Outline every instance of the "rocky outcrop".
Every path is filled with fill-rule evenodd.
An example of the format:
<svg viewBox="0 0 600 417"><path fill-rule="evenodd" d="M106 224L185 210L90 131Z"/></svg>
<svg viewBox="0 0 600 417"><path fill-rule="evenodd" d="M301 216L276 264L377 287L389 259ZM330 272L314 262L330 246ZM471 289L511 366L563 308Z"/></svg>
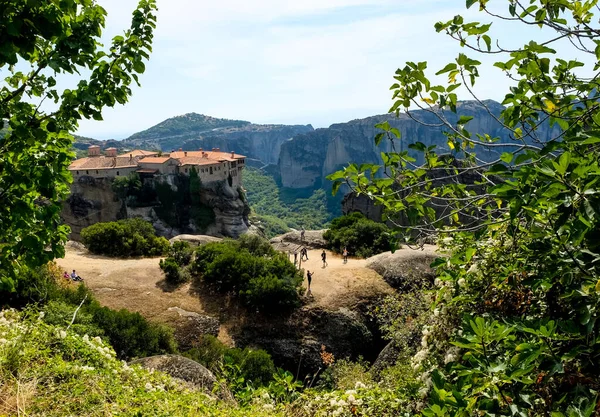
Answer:
<svg viewBox="0 0 600 417"><path fill-rule="evenodd" d="M392 287L401 292L407 291L413 288L418 288L429 287L433 282L435 278L434 272L429 265L438 257L436 253L436 247L431 245L426 245L420 249L411 249L407 247L393 252L385 252L372 257L368 259L367 267L375 271L382 276L387 283Z"/></svg>
<svg viewBox="0 0 600 417"><path fill-rule="evenodd" d="M186 386L190 388L199 390L210 396L216 395L220 399L231 403L235 403L235 399L227 387L219 382L212 372L200 364L190 359L176 355L160 355L139 359L131 362L130 365L139 365L144 368L150 370L154 370L166 373Z"/></svg>
<svg viewBox="0 0 600 417"><path fill-rule="evenodd" d="M375 145L374 136L381 131L374 126L385 121L400 131L403 139L396 142L396 151L408 150L410 155L417 158L417 163L422 163L422 154L402 146L418 140L426 146L437 145L442 152L449 152L446 139L435 115L422 111L415 111L412 115L430 126L419 124L404 113L398 117L390 114L375 116L340 124L335 124L326 129L318 129L312 132L299 135L282 145L278 164L282 186L292 188L318 188L327 182L326 176L351 162L358 163L381 163L380 153L392 151L391 142L384 139L379 147ZM504 107L490 100L486 103L492 115L479 103L472 101L466 101L458 104L458 114L475 118L467 125L474 138L476 133L489 134L491 138L498 137L501 142L507 143L511 141L509 133L496 119ZM485 161L495 160L504 152L512 148L498 147L490 151L479 151L477 157ZM538 132L541 140L548 140L553 132L548 126L542 126ZM448 112L444 115L451 124L455 124L459 117Z"/></svg>
<svg viewBox="0 0 600 417"><path fill-rule="evenodd" d="M201 134L199 139L189 140L182 144L183 150L196 150L200 148L206 149L219 148L223 150L232 151L244 155L253 160L260 161L262 165L277 164L279 157L282 144L299 134L306 133L313 131L312 126L308 125L305 126L301 125L292 126L280 125L257 125L251 124L240 128L230 129L225 129L214 132L205 133Z"/></svg>
<svg viewBox="0 0 600 417"><path fill-rule="evenodd" d="M215 216L215 220L213 224L207 228L206 234L217 236L223 236L237 238L248 231L250 224L248 217L250 213L250 208L247 203L242 197L237 190L229 186L226 180L221 182L210 183L203 186L200 196L200 201L205 205L213 209Z"/></svg>
<svg viewBox="0 0 600 417"><path fill-rule="evenodd" d="M167 310L177 312L178 318L173 321L175 329L174 336L178 343L179 349L183 351L190 349L195 346L201 336L207 335L218 336L220 328L220 323L217 318L182 309L178 307L171 307Z"/></svg>
<svg viewBox="0 0 600 417"><path fill-rule="evenodd" d="M371 368L371 372L377 377L380 373L380 372L389 367L394 365L398 360L400 356L401 351L397 344L392 341L387 344L377 357Z"/></svg>
<svg viewBox="0 0 600 417"><path fill-rule="evenodd" d="M206 235L237 238L248 231L250 224L248 218L250 209L246 201L240 194L238 190L230 187L226 180L202 184L199 196L200 204L214 213L214 220L202 231L194 225L190 217L193 208L193 203L180 204L173 209L177 211L177 216L170 216L181 221L175 224L159 214L164 211L159 199L146 206L129 205L129 199L123 201L113 192L110 179L97 179L87 176L83 176L71 185L71 194L63 205L62 216L64 223L72 227L71 239L80 241L80 233L82 229L96 223L115 221L128 218L140 218L152 223L158 235L170 238L186 233L202 232ZM171 197L175 198L179 192L175 176L163 176L150 181L154 181L154 186L168 184L171 189Z"/></svg>
<svg viewBox="0 0 600 417"><path fill-rule="evenodd" d="M222 241L222 238L212 236L202 235L195 235L183 234L174 237L170 239L171 244L178 241L183 241L195 246L200 246L209 243L218 242Z"/></svg>
<svg viewBox="0 0 600 417"><path fill-rule="evenodd" d="M326 229L321 230L313 230L305 231L305 235L303 241L301 238L301 232L296 230L287 233L283 235L277 236L270 240L271 244L278 245L284 244L297 245L303 245L310 249L321 249L326 248L327 243L323 237L323 235Z"/></svg>
<svg viewBox="0 0 600 417"><path fill-rule="evenodd" d="M356 212L363 214L368 219L378 222L382 222L383 206L375 204L373 200L369 199L365 194L358 195L354 193L347 193L342 200L342 213L345 215Z"/></svg>
<svg viewBox="0 0 600 417"><path fill-rule="evenodd" d="M112 190L110 181L102 179L95 179L89 176L81 176L71 186L71 194L63 204L61 216L65 224L71 226L71 240L80 240L80 233L82 229L98 222L103 222L114 221L126 217L125 207Z"/></svg>
<svg viewBox="0 0 600 417"><path fill-rule="evenodd" d="M313 373L324 366L321 356L321 350L324 349L338 359L364 357L374 359L381 348L366 323L367 319L357 312L344 308L333 311L320 308L302 308L289 317L279 320L256 320L246 324L240 334L235 336L236 344L243 346L248 345L261 347L271 354L276 364L286 369L295 371L299 369L302 376Z"/></svg>

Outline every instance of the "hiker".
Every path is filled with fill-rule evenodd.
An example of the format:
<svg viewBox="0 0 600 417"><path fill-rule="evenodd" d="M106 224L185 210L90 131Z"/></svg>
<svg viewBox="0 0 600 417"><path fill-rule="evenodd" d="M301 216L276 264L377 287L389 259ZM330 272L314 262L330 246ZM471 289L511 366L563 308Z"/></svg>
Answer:
<svg viewBox="0 0 600 417"><path fill-rule="evenodd" d="M301 241L304 241L305 235L305 230L303 226L300 233Z"/></svg>
<svg viewBox="0 0 600 417"><path fill-rule="evenodd" d="M346 263L347 263L348 259L348 252L346 247L344 247L343 252L343 262Z"/></svg>
<svg viewBox="0 0 600 417"><path fill-rule="evenodd" d="M311 284L313 273L312 273L308 270L307 269L307 274L308 288L307 295L311 294Z"/></svg>
<svg viewBox="0 0 600 417"><path fill-rule="evenodd" d="M294 253L294 266L296 266L298 262L298 255L295 251Z"/></svg>
<svg viewBox="0 0 600 417"><path fill-rule="evenodd" d="M63 278L69 280L71 279L69 273L66 271L64 271Z"/></svg>
<svg viewBox="0 0 600 417"><path fill-rule="evenodd" d="M309 259L307 253L307 249L304 247L303 247L300 252L301 254L301 260L307 260ZM307 259L304 259L305 258Z"/></svg>
<svg viewBox="0 0 600 417"><path fill-rule="evenodd" d="M329 265L328 264L326 260L327 255L326 254L325 250L323 250L321 256L323 264L323 268L324 268Z"/></svg>
<svg viewBox="0 0 600 417"><path fill-rule="evenodd" d="M71 274L71 279L74 281L84 281L82 280L84 279L77 275L77 274L75 270L73 270L73 272Z"/></svg>

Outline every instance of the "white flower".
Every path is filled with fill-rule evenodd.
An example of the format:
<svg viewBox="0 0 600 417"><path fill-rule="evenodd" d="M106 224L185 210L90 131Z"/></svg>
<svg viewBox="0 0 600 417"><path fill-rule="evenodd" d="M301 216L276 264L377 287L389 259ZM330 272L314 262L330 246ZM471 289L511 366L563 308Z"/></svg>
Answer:
<svg viewBox="0 0 600 417"><path fill-rule="evenodd" d="M154 389L152 385L148 381L145 385L145 389L148 391L153 391Z"/></svg>
<svg viewBox="0 0 600 417"><path fill-rule="evenodd" d="M355 384L355 389L367 388L366 387L366 385L360 381L357 381Z"/></svg>
<svg viewBox="0 0 600 417"><path fill-rule="evenodd" d="M421 341L421 345L424 349L425 348L428 346L427 336L424 336Z"/></svg>
<svg viewBox="0 0 600 417"><path fill-rule="evenodd" d="M475 263L473 263L470 268L469 268L467 272L470 274L472 274L477 273L479 269L477 264Z"/></svg>
<svg viewBox="0 0 600 417"><path fill-rule="evenodd" d="M340 399L337 404L339 405L337 406L343 407L348 405L348 403L342 399Z"/></svg>
<svg viewBox="0 0 600 417"><path fill-rule="evenodd" d="M41 311L39 314L39 319L42 320L45 316L45 312Z"/></svg>
<svg viewBox="0 0 600 417"><path fill-rule="evenodd" d="M337 405L337 401L335 399L331 399L330 401L330 405L333 407L335 407Z"/></svg>
<svg viewBox="0 0 600 417"><path fill-rule="evenodd" d="M102 345L103 344L101 338L98 336L97 336L93 338L93 341L99 345Z"/></svg>
<svg viewBox="0 0 600 417"><path fill-rule="evenodd" d="M60 330L59 332L59 336L61 339L65 339L67 335L66 331L64 330Z"/></svg>
<svg viewBox="0 0 600 417"><path fill-rule="evenodd" d="M435 309L433 312L434 316L437 316L435 317L439 316L440 312L440 311L439 309Z"/></svg>
<svg viewBox="0 0 600 417"><path fill-rule="evenodd" d="M7 340L3 338L1 339L0 340L0 345L6 344L7 342Z"/></svg>
<svg viewBox="0 0 600 417"><path fill-rule="evenodd" d="M457 281L459 282L457 282L460 287L464 287L466 283L466 280L463 278L462 278Z"/></svg>
<svg viewBox="0 0 600 417"><path fill-rule="evenodd" d="M355 404L356 402L356 398L352 394L348 396L347 399L350 404Z"/></svg>
<svg viewBox="0 0 600 417"><path fill-rule="evenodd" d="M261 395L261 398L266 399L270 399L270 397L269 393L265 391L265 393L264 391Z"/></svg>
<svg viewBox="0 0 600 417"><path fill-rule="evenodd" d="M273 410L274 408L275 407L271 404L265 404L261 407L265 410Z"/></svg>
<svg viewBox="0 0 600 417"><path fill-rule="evenodd" d="M451 353L447 353L444 359L444 363L447 364L451 362L457 361L456 360L456 356Z"/></svg>
<svg viewBox="0 0 600 417"><path fill-rule="evenodd" d="M428 388L422 387L418 392L418 394L422 399L426 397L428 393Z"/></svg>
<svg viewBox="0 0 600 417"><path fill-rule="evenodd" d="M443 283L441 279L437 278L436 278L434 282L435 286L440 287L444 286L443 285Z"/></svg>
<svg viewBox="0 0 600 417"><path fill-rule="evenodd" d="M88 334L86 334L83 336L83 340L86 342L89 342L89 338Z"/></svg>
<svg viewBox="0 0 600 417"><path fill-rule="evenodd" d="M353 395L357 393L355 390L348 390L344 393L347 395Z"/></svg>

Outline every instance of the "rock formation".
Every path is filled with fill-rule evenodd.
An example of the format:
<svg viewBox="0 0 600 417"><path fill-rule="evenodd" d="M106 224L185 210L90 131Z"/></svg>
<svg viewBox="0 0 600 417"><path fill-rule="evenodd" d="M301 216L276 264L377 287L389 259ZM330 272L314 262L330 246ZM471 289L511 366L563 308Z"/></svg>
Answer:
<svg viewBox="0 0 600 417"><path fill-rule="evenodd" d="M312 132L301 134L282 144L278 165L282 186L292 188L320 188L327 182L326 176L351 162L360 163L381 163L380 153L391 151L391 143L385 139L379 147L374 144L374 136L382 130L375 129L375 125L387 121L391 126L400 130L403 139L396 142L397 151L408 150L413 157L420 157L417 152L406 148L406 144L419 140L426 146L437 145L444 152L449 152L446 138L441 127L437 127L440 123L435 115L422 111L415 111L412 116L432 126L427 126L417 123L404 113L399 116L389 114L376 116L333 125L326 129L318 129ZM511 141L508 131L496 119L504 107L493 101L485 102L492 115L479 103L472 101L465 101L458 104L458 114L475 118L466 126L473 135L487 133L493 138L498 137L501 143L507 143ZM503 152L514 148L499 147L491 151L480 151L477 156L484 161L496 160ZM547 140L552 132L556 133L547 126L542 126L538 132L542 140ZM455 114L446 112L445 116L452 125L459 119Z"/></svg>
<svg viewBox="0 0 600 417"><path fill-rule="evenodd" d="M367 267L375 271L382 276L387 283L395 289L401 292L409 290L414 287L421 288L431 286L435 277L434 272L429 265L437 258L436 247L431 245L426 245L421 249L405 249L394 252L385 252L374 256L368 259Z"/></svg>
<svg viewBox="0 0 600 417"><path fill-rule="evenodd" d="M232 403L236 403L233 395L225 385L219 382L212 372L200 364L190 359L176 355L160 355L139 359L131 362L130 365L139 365L149 370L154 370L164 372L182 383L186 387L199 390L210 396L216 395L220 399Z"/></svg>

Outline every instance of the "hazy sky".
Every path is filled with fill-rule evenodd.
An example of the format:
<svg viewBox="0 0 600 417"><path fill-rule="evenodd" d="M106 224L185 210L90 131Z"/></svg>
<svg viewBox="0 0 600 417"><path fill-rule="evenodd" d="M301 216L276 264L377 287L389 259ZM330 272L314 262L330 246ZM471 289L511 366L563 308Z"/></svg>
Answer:
<svg viewBox="0 0 600 417"><path fill-rule="evenodd" d="M124 138L173 116L193 112L219 117L248 120L257 123L310 124L319 127L386 112L391 104L390 86L396 69L407 61L429 61L433 74L462 51L451 39L434 31L435 21L451 19L457 13L465 14L463 0L159 0L158 24L151 59L141 80L142 88L135 88L130 103L104 111L104 122L82 121L78 134L97 138ZM106 36L111 38L126 28L137 0L97 0L108 12ZM507 81L499 70L490 70L479 84L479 92L482 97L500 99L504 94ZM528 34L505 27L495 26L497 33L509 40L520 42Z"/></svg>

